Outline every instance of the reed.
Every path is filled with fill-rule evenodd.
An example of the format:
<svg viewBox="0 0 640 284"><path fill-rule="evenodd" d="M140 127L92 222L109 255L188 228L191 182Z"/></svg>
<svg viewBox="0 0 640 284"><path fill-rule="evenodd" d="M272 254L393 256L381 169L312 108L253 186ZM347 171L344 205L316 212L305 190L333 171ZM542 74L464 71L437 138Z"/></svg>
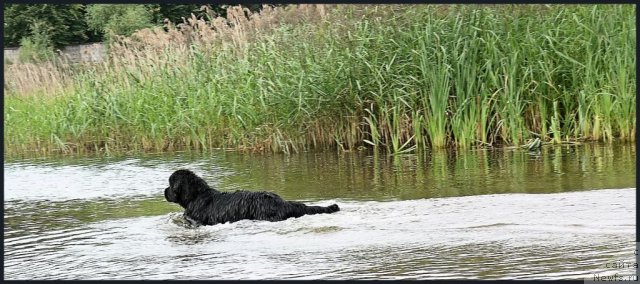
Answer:
<svg viewBox="0 0 640 284"><path fill-rule="evenodd" d="M191 18L178 25L169 24L165 29L142 30L127 38L118 38L109 46L109 59L103 63L73 68L61 65L5 66L6 81L5 88L5 153L97 152L126 153L158 151L227 149L291 153L316 149L347 151L368 147L398 154L444 147L468 147L522 144L534 137L557 143L572 140L635 140L635 5L373 5L296 5L287 7L267 8L257 15L236 7L229 9L228 17L209 20Z"/></svg>

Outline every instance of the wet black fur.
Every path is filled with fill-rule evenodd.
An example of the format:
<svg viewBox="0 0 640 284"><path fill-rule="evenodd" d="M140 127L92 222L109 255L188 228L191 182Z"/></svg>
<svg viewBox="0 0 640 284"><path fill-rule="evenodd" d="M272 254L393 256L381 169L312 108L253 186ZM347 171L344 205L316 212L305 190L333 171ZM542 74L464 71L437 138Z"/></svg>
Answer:
<svg viewBox="0 0 640 284"><path fill-rule="evenodd" d="M332 213L340 210L336 203L327 207L317 206L308 206L300 202L286 201L276 194L269 192L252 192L248 191L220 192L209 186L206 182L191 171L182 169L174 172L169 179L169 187L165 189L164 195L167 201L177 203L185 209L184 215L187 220L198 225L212 225L220 223L233 222L245 219L275 221L279 221L294 217L298 217L308 214Z"/></svg>

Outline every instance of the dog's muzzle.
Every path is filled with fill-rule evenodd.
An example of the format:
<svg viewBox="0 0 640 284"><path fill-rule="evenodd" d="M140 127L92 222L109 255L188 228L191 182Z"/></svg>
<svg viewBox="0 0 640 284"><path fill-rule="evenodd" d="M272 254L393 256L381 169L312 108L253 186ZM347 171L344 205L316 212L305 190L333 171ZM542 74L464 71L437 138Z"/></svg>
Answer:
<svg viewBox="0 0 640 284"><path fill-rule="evenodd" d="M173 193L171 189L171 187L169 187L165 189L164 194L165 198L167 201L177 203L176 197Z"/></svg>

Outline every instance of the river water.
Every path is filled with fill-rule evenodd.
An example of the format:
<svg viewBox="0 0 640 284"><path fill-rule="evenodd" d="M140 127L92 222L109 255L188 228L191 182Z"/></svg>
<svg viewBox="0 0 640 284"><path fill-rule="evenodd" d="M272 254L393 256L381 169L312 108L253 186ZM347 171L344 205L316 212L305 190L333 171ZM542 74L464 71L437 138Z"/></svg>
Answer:
<svg viewBox="0 0 640 284"><path fill-rule="evenodd" d="M391 157L364 152L342 153L305 153L288 156L239 154L222 151L204 154L176 153L114 158L95 157L37 158L4 161L4 279L581 279L618 275L635 275L636 229L635 144L587 145L546 147L538 154L517 149L453 151ZM286 199L302 201L314 205L340 204L339 213L305 216L280 222L248 221L193 228L183 223L180 206L165 201L162 194L171 173L178 168L189 168L220 190L265 190L274 192Z"/></svg>

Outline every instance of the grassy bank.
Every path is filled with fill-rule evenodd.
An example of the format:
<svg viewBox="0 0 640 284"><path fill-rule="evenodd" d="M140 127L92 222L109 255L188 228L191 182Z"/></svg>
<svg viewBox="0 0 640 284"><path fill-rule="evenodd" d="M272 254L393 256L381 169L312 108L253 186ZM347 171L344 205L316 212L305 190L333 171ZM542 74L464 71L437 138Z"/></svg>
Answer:
<svg viewBox="0 0 640 284"><path fill-rule="evenodd" d="M84 152L91 151L124 152L190 150L225 148L280 152L294 152L309 149L354 149L361 146L381 149L394 153L449 146L519 145L534 137L557 143L569 140L635 140L635 7L631 5L578 5L432 6L318 6L306 5L285 9L267 9L247 21L240 10L209 23L192 19L180 29L145 31L112 44L110 61L65 76L67 84L46 95L34 88L27 93L5 89L5 150L7 154L40 151Z"/></svg>

